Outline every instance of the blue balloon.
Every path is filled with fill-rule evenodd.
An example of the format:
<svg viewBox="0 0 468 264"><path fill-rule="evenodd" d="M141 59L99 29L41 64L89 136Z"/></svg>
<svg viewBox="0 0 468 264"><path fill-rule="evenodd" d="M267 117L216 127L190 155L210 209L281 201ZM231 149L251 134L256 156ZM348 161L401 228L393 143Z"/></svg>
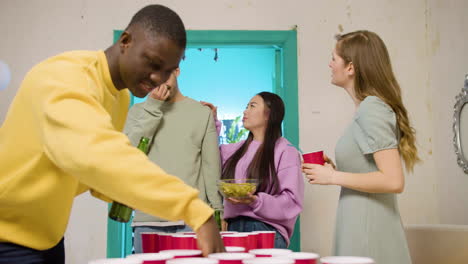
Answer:
<svg viewBox="0 0 468 264"><path fill-rule="evenodd" d="M0 91L6 89L11 80L11 74L10 70L8 66L5 62L1 61L0 62Z"/></svg>

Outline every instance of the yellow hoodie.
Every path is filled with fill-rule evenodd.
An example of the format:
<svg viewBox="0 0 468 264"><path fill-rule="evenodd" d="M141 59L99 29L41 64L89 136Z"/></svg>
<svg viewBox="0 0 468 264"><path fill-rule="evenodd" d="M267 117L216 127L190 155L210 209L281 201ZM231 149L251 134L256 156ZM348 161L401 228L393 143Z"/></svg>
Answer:
<svg viewBox="0 0 468 264"><path fill-rule="evenodd" d="M171 220L183 220L196 230L213 214L212 209L198 198L198 191L186 185L176 177L167 174L151 161L139 150L132 146L126 136L122 133L129 103L129 93L127 89L118 91L112 82L105 54L101 51L72 51L50 58L35 66L26 76L11 105L5 121L0 128L0 242L9 242L40 250L48 249L57 244L63 236L67 225L74 197L92 188L94 195L109 202L108 197L149 214Z"/></svg>

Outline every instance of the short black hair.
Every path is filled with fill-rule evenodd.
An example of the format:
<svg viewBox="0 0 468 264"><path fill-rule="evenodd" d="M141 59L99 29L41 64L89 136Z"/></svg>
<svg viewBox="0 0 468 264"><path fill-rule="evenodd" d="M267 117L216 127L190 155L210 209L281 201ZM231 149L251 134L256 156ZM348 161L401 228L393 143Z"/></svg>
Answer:
<svg viewBox="0 0 468 264"><path fill-rule="evenodd" d="M142 26L143 29L152 36L163 36L175 42L182 48L186 49L186 34L185 27L180 17L174 11L167 7L162 5L148 5L137 12L132 18L127 28L136 25Z"/></svg>

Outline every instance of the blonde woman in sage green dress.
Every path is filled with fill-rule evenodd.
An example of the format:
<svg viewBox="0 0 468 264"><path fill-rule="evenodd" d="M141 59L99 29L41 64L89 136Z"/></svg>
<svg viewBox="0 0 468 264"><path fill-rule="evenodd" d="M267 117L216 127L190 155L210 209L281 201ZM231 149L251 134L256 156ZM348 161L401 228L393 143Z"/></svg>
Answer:
<svg viewBox="0 0 468 264"><path fill-rule="evenodd" d="M419 160L415 143L415 133L410 124L406 110L402 102L400 87L395 78L392 70L389 55L384 43L376 34L368 31L357 31L337 36L337 41L329 66L332 72L332 83L344 89L355 103L356 111L352 121L338 142L335 150L336 168L331 160L326 157L327 162L324 166L312 164L303 164L303 171L311 184L334 185L342 186L338 206L335 234L334 255L359 256L371 257L379 264L410 264L411 260L398 208L396 195L404 190L403 162L409 172Z"/></svg>

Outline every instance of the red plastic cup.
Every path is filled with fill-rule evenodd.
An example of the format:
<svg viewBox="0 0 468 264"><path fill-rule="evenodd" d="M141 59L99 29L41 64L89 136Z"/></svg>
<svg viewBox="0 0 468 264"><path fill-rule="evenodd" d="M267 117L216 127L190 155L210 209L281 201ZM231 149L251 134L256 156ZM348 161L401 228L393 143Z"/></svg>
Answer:
<svg viewBox="0 0 468 264"><path fill-rule="evenodd" d="M216 253L212 254L208 254L208 258L211 258L219 260L219 264L242 264L242 260L246 259L255 258L255 255L247 253Z"/></svg>
<svg viewBox="0 0 468 264"><path fill-rule="evenodd" d="M257 248L259 249L266 248L274 248L275 234L277 233L274 231L257 231L256 233L260 234L259 235L257 238Z"/></svg>
<svg viewBox="0 0 468 264"><path fill-rule="evenodd" d="M168 250L173 249L172 240L172 235L174 234L166 233L159 233L159 251L166 250Z"/></svg>
<svg viewBox="0 0 468 264"><path fill-rule="evenodd" d="M315 253L299 252L294 252L292 253L285 256L285 257L294 259L295 260L295 264L318 264L319 255Z"/></svg>
<svg viewBox="0 0 468 264"><path fill-rule="evenodd" d="M155 253L159 252L159 234L156 232L142 232L141 235L142 249L143 253Z"/></svg>
<svg viewBox="0 0 468 264"><path fill-rule="evenodd" d="M258 242L260 234L257 232L250 232L246 234L248 235L247 239L247 246L246 251L248 251L252 249L257 249L258 247Z"/></svg>
<svg viewBox="0 0 468 264"><path fill-rule="evenodd" d="M292 253L292 250L287 249L275 248L266 248L262 249L258 249L250 250L249 253L254 254L257 258L264 257L284 257Z"/></svg>
<svg viewBox="0 0 468 264"><path fill-rule="evenodd" d="M197 258L202 257L202 252L201 250L189 249L173 249L171 250L164 250L159 252L162 253L166 253L170 254L174 256L174 258Z"/></svg>
<svg viewBox="0 0 468 264"><path fill-rule="evenodd" d="M197 249L197 247L196 236L194 235L174 234L176 235L172 235L172 249Z"/></svg>
<svg viewBox="0 0 468 264"><path fill-rule="evenodd" d="M247 248L247 240L248 236L247 234L239 233L234 233L236 234L223 235L222 238L223 242L225 246L235 246Z"/></svg>
<svg viewBox="0 0 468 264"><path fill-rule="evenodd" d="M325 163L323 152L324 151L316 151L318 152L307 153L302 155L304 160L304 163L308 163L315 164L324 165Z"/></svg>
<svg viewBox="0 0 468 264"><path fill-rule="evenodd" d="M294 260L292 259L285 258L281 257L263 257L265 258L260 258L248 259L242 260L243 264L294 264Z"/></svg>
<svg viewBox="0 0 468 264"><path fill-rule="evenodd" d="M329 257L324 257L320 259L321 263L324 264L375 264L375 262L370 258L365 257L345 256L327 256Z"/></svg>
<svg viewBox="0 0 468 264"><path fill-rule="evenodd" d="M242 253L246 252L246 249L243 247L229 246L225 246L226 252L233 253Z"/></svg>
<svg viewBox="0 0 468 264"><path fill-rule="evenodd" d="M139 254L135 254L127 256L127 259L135 259L139 260L142 264L166 264L167 259L168 260L173 259L173 255L166 253L143 253Z"/></svg>
<svg viewBox="0 0 468 264"><path fill-rule="evenodd" d="M218 260L214 259L206 258L178 258L180 259L175 259L169 260L165 263L169 264L218 264Z"/></svg>

